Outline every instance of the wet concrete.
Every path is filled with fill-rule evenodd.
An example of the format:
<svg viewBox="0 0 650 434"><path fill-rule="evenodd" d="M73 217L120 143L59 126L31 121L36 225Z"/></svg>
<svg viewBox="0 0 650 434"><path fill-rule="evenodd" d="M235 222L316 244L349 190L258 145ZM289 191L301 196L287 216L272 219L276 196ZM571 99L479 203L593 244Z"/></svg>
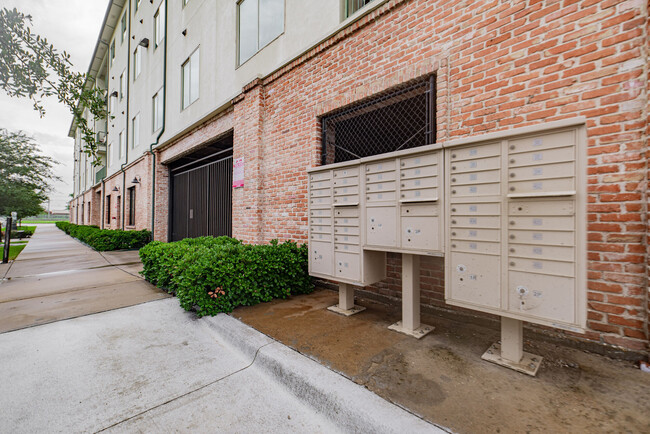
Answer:
<svg viewBox="0 0 650 434"><path fill-rule="evenodd" d="M427 419L461 433L492 432L650 432L650 375L642 372L631 363L545 342L526 339L525 350L545 357L537 377L531 377L482 361L480 357L491 344L499 339L498 332L472 324L453 321L434 316L423 315L422 322L436 326L435 332L419 340L388 330L389 325L400 319L399 309L368 300L356 299L367 310L349 318L327 311L326 307L337 303L337 293L327 290L318 290L314 294L237 309L232 314L262 332L321 362L390 401L405 407Z"/></svg>
<svg viewBox="0 0 650 434"><path fill-rule="evenodd" d="M0 283L0 333L129 306L168 297L168 295L146 282L138 273L141 269L137 251L101 253L95 251L62 232L53 225L39 225L34 235L16 261L1 269L0 278L4 276Z"/></svg>

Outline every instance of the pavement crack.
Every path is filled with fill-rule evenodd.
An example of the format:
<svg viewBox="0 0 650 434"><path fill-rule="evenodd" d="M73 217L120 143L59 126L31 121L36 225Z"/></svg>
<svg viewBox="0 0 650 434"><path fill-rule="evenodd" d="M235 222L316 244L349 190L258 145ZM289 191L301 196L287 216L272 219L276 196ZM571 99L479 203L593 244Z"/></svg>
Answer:
<svg viewBox="0 0 650 434"><path fill-rule="evenodd" d="M234 375L242 372L250 368L255 362L260 351L265 347L276 342L270 342L261 346L257 349L251 362L247 365L235 371L206 384L170 399L140 412L110 425L95 432L95 434L104 432L128 421L134 419L154 410L164 406L184 397L188 396L226 379Z"/></svg>

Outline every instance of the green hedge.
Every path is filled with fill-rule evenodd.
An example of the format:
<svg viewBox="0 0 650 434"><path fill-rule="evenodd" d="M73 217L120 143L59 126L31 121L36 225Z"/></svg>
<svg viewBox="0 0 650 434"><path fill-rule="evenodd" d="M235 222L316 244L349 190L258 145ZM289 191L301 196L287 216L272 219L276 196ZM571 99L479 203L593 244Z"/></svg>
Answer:
<svg viewBox="0 0 650 434"><path fill-rule="evenodd" d="M220 312L231 312L235 307L243 305L252 305L295 294L310 293L313 289L307 266L308 250L307 245L299 246L293 242L278 243L276 240L269 245L246 245L235 239L224 237L203 237L170 243L154 241L141 249L140 254L144 269L141 274L151 283L176 295L185 310L195 310L199 316L214 315Z"/></svg>
<svg viewBox="0 0 650 434"><path fill-rule="evenodd" d="M151 240L151 232L146 230L138 231L130 231L101 229L97 226L91 225L78 225L67 222L57 222L56 225L59 229L87 244L96 250L103 251L138 249L148 244Z"/></svg>

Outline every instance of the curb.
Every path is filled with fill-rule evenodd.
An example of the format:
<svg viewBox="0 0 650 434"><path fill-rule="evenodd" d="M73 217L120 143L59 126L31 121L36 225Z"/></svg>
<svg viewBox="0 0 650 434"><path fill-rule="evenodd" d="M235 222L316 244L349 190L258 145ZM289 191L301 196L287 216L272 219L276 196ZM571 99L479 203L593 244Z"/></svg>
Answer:
<svg viewBox="0 0 650 434"><path fill-rule="evenodd" d="M263 334L234 318L224 314L220 314L215 317L206 317L202 319L209 329L242 353L253 366L261 370L286 388L294 395L328 419L345 432L374 433L421 433L450 432L444 428L431 424L382 398L365 388L277 341Z"/></svg>

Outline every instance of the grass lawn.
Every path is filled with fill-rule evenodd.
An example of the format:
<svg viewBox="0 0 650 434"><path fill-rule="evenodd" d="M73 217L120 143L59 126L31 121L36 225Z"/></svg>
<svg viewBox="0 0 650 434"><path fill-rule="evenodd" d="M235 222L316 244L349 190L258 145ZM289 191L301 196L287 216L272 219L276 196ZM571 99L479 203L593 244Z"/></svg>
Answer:
<svg viewBox="0 0 650 434"><path fill-rule="evenodd" d="M17 226L17 230L25 230L34 231L36 230L36 226L27 226L23 225L21 226Z"/></svg>
<svg viewBox="0 0 650 434"><path fill-rule="evenodd" d="M33 221L31 220L27 223L34 224L53 224L63 220L35 220Z"/></svg>
<svg viewBox="0 0 650 434"><path fill-rule="evenodd" d="M26 246L26 244L22 244L16 245L12 242L9 248L9 260L14 260L21 252ZM0 250L0 252L4 252L4 245L1 245ZM2 257L1 255L4 253L0 253L0 262L2 261Z"/></svg>

